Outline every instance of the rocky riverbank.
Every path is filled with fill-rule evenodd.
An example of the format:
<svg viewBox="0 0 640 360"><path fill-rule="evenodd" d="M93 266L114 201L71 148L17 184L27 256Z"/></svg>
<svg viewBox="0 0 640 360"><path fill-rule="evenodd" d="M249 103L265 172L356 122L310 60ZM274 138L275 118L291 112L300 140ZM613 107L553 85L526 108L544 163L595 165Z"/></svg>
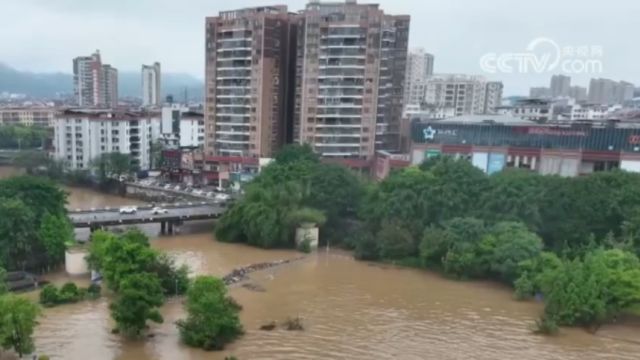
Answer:
<svg viewBox="0 0 640 360"><path fill-rule="evenodd" d="M276 261L257 263L253 264L234 269L232 272L226 275L222 278L226 286L238 283L244 280L248 279L248 274L254 272L259 271L278 266L291 263L306 258L304 257L297 257L299 258L276 260Z"/></svg>

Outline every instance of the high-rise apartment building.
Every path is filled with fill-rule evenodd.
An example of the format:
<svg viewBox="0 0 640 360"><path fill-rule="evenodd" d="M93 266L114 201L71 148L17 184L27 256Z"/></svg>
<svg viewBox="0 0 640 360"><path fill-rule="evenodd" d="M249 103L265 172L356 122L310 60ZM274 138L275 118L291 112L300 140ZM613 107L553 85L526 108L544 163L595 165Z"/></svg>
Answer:
<svg viewBox="0 0 640 360"><path fill-rule="evenodd" d="M564 97L569 96L571 85L571 77L563 75L553 75L551 78L550 85L551 97L555 98L558 97Z"/></svg>
<svg viewBox="0 0 640 360"><path fill-rule="evenodd" d="M590 103L606 105L609 104L622 104L633 99L634 93L634 85L624 81L617 82L609 79L591 79L589 89L588 99Z"/></svg>
<svg viewBox="0 0 640 360"><path fill-rule="evenodd" d="M221 12L215 17L206 17L206 66L205 151L207 155L253 157L270 157L281 147L287 135L286 125L291 122L293 106L292 102L295 38L295 14L288 13L286 6L266 6Z"/></svg>
<svg viewBox="0 0 640 360"><path fill-rule="evenodd" d="M574 99L579 102L582 102L587 100L588 99L587 92L587 88L579 86L572 86L569 91L569 97Z"/></svg>
<svg viewBox="0 0 640 360"><path fill-rule="evenodd" d="M409 50L407 61L407 68L405 78L404 105L405 111L408 106L418 106L424 101L426 80L433 75L434 57L432 54L426 53L423 48Z"/></svg>
<svg viewBox="0 0 640 360"><path fill-rule="evenodd" d="M142 65L141 75L142 93L142 102L143 106L156 106L161 105L161 66L159 62L156 62L152 65Z"/></svg>
<svg viewBox="0 0 640 360"><path fill-rule="evenodd" d="M107 108L113 108L117 107L118 103L118 73L117 69L107 64L102 65L102 92L104 97L104 101L103 106Z"/></svg>
<svg viewBox="0 0 640 360"><path fill-rule="evenodd" d="M467 115L494 113L496 107L501 105L503 87L501 82L493 82L487 81L483 76L476 76L452 74L445 74L441 75L435 75L428 79L426 86L425 97L425 103L428 107L447 109L453 109L452 113L456 116Z"/></svg>
<svg viewBox="0 0 640 360"><path fill-rule="evenodd" d="M117 88L118 83L117 78L117 70L111 66L106 64L102 64L100 53L97 49L96 52L89 56L83 56L74 58L73 62L74 84L74 93L77 105L81 107L101 107L105 108L117 106L118 93Z"/></svg>
<svg viewBox="0 0 640 360"><path fill-rule="evenodd" d="M99 51L98 50L90 56L86 56L76 57L73 61L74 85L74 95L78 106L83 107L93 107L103 103L104 99L101 91L102 65Z"/></svg>
<svg viewBox="0 0 640 360"><path fill-rule="evenodd" d="M298 37L297 65L296 120L294 124L294 137L298 142L310 144L315 151L325 157L348 159L367 160L372 158L376 150L397 151L400 146L400 133L410 17L406 15L388 15L376 4L358 4L353 0L341 2L322 2L315 0L309 2L301 15Z"/></svg>

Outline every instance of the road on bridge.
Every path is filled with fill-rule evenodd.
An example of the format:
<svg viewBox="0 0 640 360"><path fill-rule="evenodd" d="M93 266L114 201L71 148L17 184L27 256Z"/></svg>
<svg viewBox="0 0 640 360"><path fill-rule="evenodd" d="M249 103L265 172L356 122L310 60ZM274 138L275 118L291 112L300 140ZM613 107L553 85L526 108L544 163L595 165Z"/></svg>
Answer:
<svg viewBox="0 0 640 360"><path fill-rule="evenodd" d="M98 228L104 226L125 225L147 223L174 223L193 220L211 219L218 218L226 209L226 205L219 203L202 203L198 204L170 207L165 208L168 213L157 214L153 214L151 207L139 207L135 213L131 214L121 214L118 208L114 209L100 209L84 211L73 211L69 212L68 216L74 227L83 227Z"/></svg>

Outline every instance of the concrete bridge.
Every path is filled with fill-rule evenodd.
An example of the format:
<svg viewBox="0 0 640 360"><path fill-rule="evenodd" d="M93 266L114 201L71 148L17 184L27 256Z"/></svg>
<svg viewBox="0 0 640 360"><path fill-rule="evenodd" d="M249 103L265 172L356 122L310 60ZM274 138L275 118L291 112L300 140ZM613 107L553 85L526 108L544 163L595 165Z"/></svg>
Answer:
<svg viewBox="0 0 640 360"><path fill-rule="evenodd" d="M69 211L68 216L74 227L79 228L89 228L93 231L106 226L129 225L148 223L161 223L161 232L172 234L175 226L187 221L210 219L215 219L220 217L226 209L226 205L222 203L204 202L192 203L168 205L162 208L167 210L167 213L155 214L152 213L152 206L143 206L137 207L137 212L130 214L120 214L120 208L112 208Z"/></svg>

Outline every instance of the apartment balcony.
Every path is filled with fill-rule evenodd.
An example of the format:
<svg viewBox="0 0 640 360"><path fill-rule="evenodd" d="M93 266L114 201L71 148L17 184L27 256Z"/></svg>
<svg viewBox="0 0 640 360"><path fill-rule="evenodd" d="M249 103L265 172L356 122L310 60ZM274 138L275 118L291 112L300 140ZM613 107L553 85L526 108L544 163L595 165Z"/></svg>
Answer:
<svg viewBox="0 0 640 360"><path fill-rule="evenodd" d="M216 121L215 124L217 126L239 126L246 127L250 126L250 122L242 120L238 121L227 121L231 119L225 119L225 121Z"/></svg>
<svg viewBox="0 0 640 360"><path fill-rule="evenodd" d="M238 117L240 116L245 117L249 117L252 115L247 111L240 111L242 112L228 110L231 108L225 108L224 112L216 112L215 116L217 117L228 116L233 116Z"/></svg>
<svg viewBox="0 0 640 360"><path fill-rule="evenodd" d="M216 134L225 135L238 135L249 136L250 134L250 132L245 130L246 131L230 130L231 131L217 130L215 132Z"/></svg>
<svg viewBox="0 0 640 360"><path fill-rule="evenodd" d="M232 50L240 50L251 49L252 45L251 38L247 39L226 39L223 41L217 41L217 51Z"/></svg>

